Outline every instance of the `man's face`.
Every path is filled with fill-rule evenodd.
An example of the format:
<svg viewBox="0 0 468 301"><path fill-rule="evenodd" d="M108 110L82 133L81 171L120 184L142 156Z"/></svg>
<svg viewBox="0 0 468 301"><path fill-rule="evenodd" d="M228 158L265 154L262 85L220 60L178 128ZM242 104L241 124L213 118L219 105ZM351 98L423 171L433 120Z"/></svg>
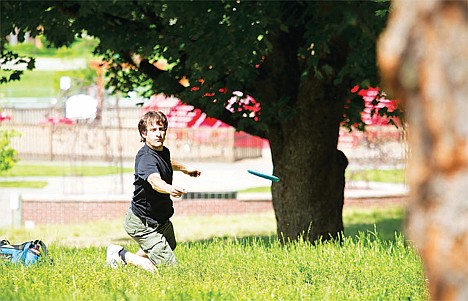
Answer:
<svg viewBox="0 0 468 301"><path fill-rule="evenodd" d="M166 134L166 130L163 125L155 124L151 124L147 126L147 128L146 133L143 133L143 136L146 140L146 144L151 148L155 150L160 151L163 149L163 144L165 140Z"/></svg>

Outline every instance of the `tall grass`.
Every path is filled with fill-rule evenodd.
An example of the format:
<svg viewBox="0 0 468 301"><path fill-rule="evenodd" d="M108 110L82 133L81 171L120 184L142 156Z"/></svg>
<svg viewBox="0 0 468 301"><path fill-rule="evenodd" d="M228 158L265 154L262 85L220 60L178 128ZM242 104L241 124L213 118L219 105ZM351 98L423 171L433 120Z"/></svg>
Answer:
<svg viewBox="0 0 468 301"><path fill-rule="evenodd" d="M55 256L53 265L44 264L34 267L0 265L0 284L4 289L0 290L0 299L5 300L427 300L428 296L420 259L411 247L406 244L401 235L393 242L379 241L378 234L361 234L356 238L346 238L343 243L327 242L313 246L303 240L282 247L275 238L250 238L236 239L216 238L211 240L179 244L177 251L179 265L175 267L165 267L152 274L131 266L122 266L115 270L104 266L105 247L93 247L81 249L52 246L51 251ZM136 251L133 243L127 247L132 251Z"/></svg>
<svg viewBox="0 0 468 301"><path fill-rule="evenodd" d="M352 228L346 232L343 242L324 242L313 245L303 240L282 246L275 237L274 214L215 217L178 217L173 219L179 244L175 252L180 263L175 267L161 267L155 275L131 266L123 266L114 270L105 266L106 243L112 242L124 245L129 250L135 252L139 247L124 234L120 221L65 226L62 231L57 227L41 226L34 229L10 229L3 232L12 240L49 237L40 235L56 234L50 242L50 252L54 260L54 265L41 264L33 267L13 266L9 264L0 264L0 300L428 300L429 296L420 257L412 246L408 244L400 231L400 225L385 222L390 219L402 220L404 213L402 209L377 209L363 210L353 209L344 213L345 228ZM86 244L89 239L92 243Z"/></svg>

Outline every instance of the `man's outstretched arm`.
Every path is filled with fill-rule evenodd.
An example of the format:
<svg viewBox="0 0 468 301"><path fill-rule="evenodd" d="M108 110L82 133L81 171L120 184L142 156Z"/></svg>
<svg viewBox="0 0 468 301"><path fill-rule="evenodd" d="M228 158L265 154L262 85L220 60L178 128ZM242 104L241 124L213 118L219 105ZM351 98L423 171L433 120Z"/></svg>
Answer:
<svg viewBox="0 0 468 301"><path fill-rule="evenodd" d="M181 163L171 160L171 164L174 171L179 171L184 173L192 177L196 177L200 176L201 172L201 171L195 168L192 168L188 167Z"/></svg>

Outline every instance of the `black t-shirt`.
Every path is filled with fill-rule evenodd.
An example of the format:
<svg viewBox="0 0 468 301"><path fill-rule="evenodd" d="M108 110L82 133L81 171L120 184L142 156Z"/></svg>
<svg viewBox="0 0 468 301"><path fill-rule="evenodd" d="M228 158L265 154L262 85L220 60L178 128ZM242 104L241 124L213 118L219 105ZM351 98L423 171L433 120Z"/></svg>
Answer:
<svg viewBox="0 0 468 301"><path fill-rule="evenodd" d="M173 176L173 171L170 159L170 150L164 146L162 151L156 151L152 149L145 144L137 153L135 161L135 179L134 184L135 188L131 204L131 208L134 214L141 218L145 219L150 223L158 222L159 223L163 222L170 218L174 213L173 203L169 194L160 193L153 189L147 180L149 176L154 173L158 173L163 180L169 184L172 184Z"/></svg>

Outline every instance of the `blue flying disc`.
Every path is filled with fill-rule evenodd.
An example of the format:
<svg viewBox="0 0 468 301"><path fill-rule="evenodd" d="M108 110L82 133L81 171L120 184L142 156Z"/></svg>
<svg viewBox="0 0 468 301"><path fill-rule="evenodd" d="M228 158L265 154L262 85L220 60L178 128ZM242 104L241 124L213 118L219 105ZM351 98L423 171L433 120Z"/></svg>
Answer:
<svg viewBox="0 0 468 301"><path fill-rule="evenodd" d="M280 179L277 177L276 176L263 173L254 171L252 170L246 170L250 173L259 177L261 177L270 180L274 182L279 182Z"/></svg>

